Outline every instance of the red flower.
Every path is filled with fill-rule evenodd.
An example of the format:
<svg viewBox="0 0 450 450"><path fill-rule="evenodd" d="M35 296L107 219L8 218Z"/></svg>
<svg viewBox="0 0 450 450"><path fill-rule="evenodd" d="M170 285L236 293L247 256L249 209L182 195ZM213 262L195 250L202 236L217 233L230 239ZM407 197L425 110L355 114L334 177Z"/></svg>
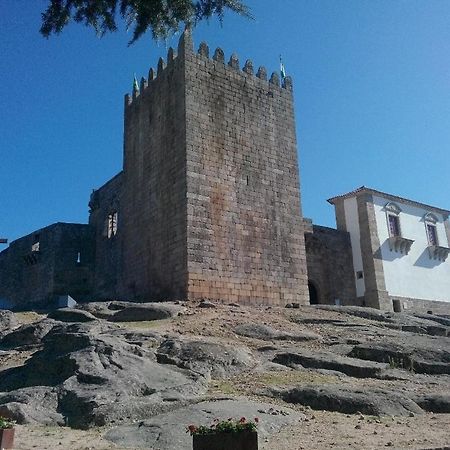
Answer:
<svg viewBox="0 0 450 450"><path fill-rule="evenodd" d="M242 418L238 421L241 423L245 423L246 422L246 418L244 417L240 417Z"/></svg>
<svg viewBox="0 0 450 450"><path fill-rule="evenodd" d="M256 423L259 423L259 418L257 417L255 417L254 420Z"/></svg>
<svg viewBox="0 0 450 450"><path fill-rule="evenodd" d="M196 432L197 428L195 425L190 425L187 427L187 431L191 433L192 433Z"/></svg>

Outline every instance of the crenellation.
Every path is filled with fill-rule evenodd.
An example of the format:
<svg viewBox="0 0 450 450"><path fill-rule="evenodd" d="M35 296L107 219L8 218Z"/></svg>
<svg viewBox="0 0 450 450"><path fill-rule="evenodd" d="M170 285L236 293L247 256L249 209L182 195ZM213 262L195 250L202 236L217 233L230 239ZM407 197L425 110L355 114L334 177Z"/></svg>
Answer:
<svg viewBox="0 0 450 450"><path fill-rule="evenodd" d="M178 45L178 55L182 56L182 57L186 56L187 53L193 53L193 45L192 34L191 30L189 26L186 26L185 31L181 34Z"/></svg>
<svg viewBox="0 0 450 450"><path fill-rule="evenodd" d="M277 72L273 72L270 78L269 83L278 87L280 87L280 78L278 73Z"/></svg>
<svg viewBox="0 0 450 450"><path fill-rule="evenodd" d="M204 57L209 58L209 47L207 43L203 41L200 44L198 51L198 54Z"/></svg>
<svg viewBox="0 0 450 450"><path fill-rule="evenodd" d="M213 56L213 60L223 64L225 59L224 52L219 46L218 49L217 47Z"/></svg>
<svg viewBox="0 0 450 450"><path fill-rule="evenodd" d="M167 56L167 60L168 64L169 64L174 61L177 55L172 47L169 47Z"/></svg>
<svg viewBox="0 0 450 450"><path fill-rule="evenodd" d="M143 77L141 77L140 84L140 92L142 92L147 88L148 84L147 80Z"/></svg>
<svg viewBox="0 0 450 450"><path fill-rule="evenodd" d="M166 67L166 64L163 58L161 56L158 61L157 68L157 76L160 76L163 72Z"/></svg>
<svg viewBox="0 0 450 450"><path fill-rule="evenodd" d="M243 68L243 72L247 73L248 75L252 75L254 74L254 70L252 61L249 59L247 59L245 64Z"/></svg>
<svg viewBox="0 0 450 450"><path fill-rule="evenodd" d="M129 106L131 104L132 100L132 99L129 93L126 93L124 97L124 101L125 107Z"/></svg>
<svg viewBox="0 0 450 450"><path fill-rule="evenodd" d="M233 53L230 57L228 64L228 66L234 69L239 70L239 59L236 53Z"/></svg>
<svg viewBox="0 0 450 450"><path fill-rule="evenodd" d="M283 87L288 90L291 91L293 90L293 85L291 76L286 76L284 80Z"/></svg>
<svg viewBox="0 0 450 450"><path fill-rule="evenodd" d="M132 97L133 101L138 97L140 93L139 89L136 88L136 86L133 86Z"/></svg>

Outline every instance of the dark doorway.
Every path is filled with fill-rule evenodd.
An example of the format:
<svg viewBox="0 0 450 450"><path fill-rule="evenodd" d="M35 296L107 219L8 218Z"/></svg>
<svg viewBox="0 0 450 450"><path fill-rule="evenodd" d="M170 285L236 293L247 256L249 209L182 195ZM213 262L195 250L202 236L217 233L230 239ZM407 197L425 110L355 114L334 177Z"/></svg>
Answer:
<svg viewBox="0 0 450 450"><path fill-rule="evenodd" d="M310 304L319 304L319 299L318 292L314 284L310 281L308 281L308 288L309 292Z"/></svg>

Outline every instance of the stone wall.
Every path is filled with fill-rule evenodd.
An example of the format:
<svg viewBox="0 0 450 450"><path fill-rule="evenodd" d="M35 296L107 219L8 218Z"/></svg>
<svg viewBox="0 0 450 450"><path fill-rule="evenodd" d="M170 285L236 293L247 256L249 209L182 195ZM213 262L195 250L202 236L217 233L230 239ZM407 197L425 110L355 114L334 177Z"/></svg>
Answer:
<svg viewBox="0 0 450 450"><path fill-rule="evenodd" d="M0 300L3 306L19 309L24 308L42 307L51 304L56 295L69 294L77 300L86 300L92 287L93 251L93 230L87 225L56 223L12 242L8 248L0 253Z"/></svg>
<svg viewBox="0 0 450 450"><path fill-rule="evenodd" d="M192 51L192 43L187 41L184 54L186 69L187 224L188 298L205 298L243 303L276 304L283 305L292 301L304 304L308 302L306 262L301 214L297 153L291 79L282 87L276 73L268 81L265 69L261 67L255 76L252 61L247 61L242 69L236 56L232 55L227 64L221 49L217 49L210 59L207 44L201 44L198 54Z"/></svg>
<svg viewBox="0 0 450 450"><path fill-rule="evenodd" d="M347 232L316 225L308 224L305 229L306 254L308 273L308 281L313 284L317 291L319 303L326 304L335 304L337 299L344 305L352 305L359 304L356 299L356 295L351 245L350 240L350 236Z"/></svg>
<svg viewBox="0 0 450 450"><path fill-rule="evenodd" d="M408 312L426 313L430 311L434 314L440 314L450 316L450 302L446 302L435 300L427 300L421 299L390 296L391 301L398 301L403 311Z"/></svg>
<svg viewBox="0 0 450 450"><path fill-rule="evenodd" d="M94 191L91 195L89 204L90 210L89 222L95 232L95 267L93 289L93 295L96 300L114 299L119 297L118 287L122 272L122 212L120 206L124 173L120 172L100 188ZM117 234L112 236L108 236L108 225L109 215L117 212Z"/></svg>
<svg viewBox="0 0 450 450"><path fill-rule="evenodd" d="M167 66L160 59L156 75L151 69L148 81L142 79L140 92L126 97L123 189L119 232L123 255L123 280L120 291L122 298L157 300L167 298L204 298L245 303L285 304L291 302L308 303L305 249L301 215L297 155L291 81L287 78L283 87L275 73L268 82L265 69L261 68L255 77L250 61L241 69L235 56L226 65L221 49L211 59L206 45L202 43L198 54L194 52L190 34L186 32L180 40L177 56L169 49Z"/></svg>
<svg viewBox="0 0 450 450"><path fill-rule="evenodd" d="M151 68L148 81L142 81L139 94L135 91L132 98L126 95L125 103L123 188L118 235L122 243L123 275L119 288L121 298L132 300L157 300L186 298L186 125L185 102L185 70L184 59L181 55L175 59L171 49L166 67L161 58L156 74Z"/></svg>

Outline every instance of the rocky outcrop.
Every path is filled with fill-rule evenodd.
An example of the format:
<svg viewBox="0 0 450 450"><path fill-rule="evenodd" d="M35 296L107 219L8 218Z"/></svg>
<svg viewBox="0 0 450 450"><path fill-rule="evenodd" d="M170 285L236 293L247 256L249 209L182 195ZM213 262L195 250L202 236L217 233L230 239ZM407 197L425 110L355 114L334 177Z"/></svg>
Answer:
<svg viewBox="0 0 450 450"><path fill-rule="evenodd" d="M48 318L64 322L88 322L96 320L96 317L90 313L86 311L81 310L72 308L62 308L53 311L48 314Z"/></svg>
<svg viewBox="0 0 450 450"><path fill-rule="evenodd" d="M15 314L8 310L0 310L0 337L4 334L10 331L10 330L18 325L17 321L14 315Z"/></svg>
<svg viewBox="0 0 450 450"><path fill-rule="evenodd" d="M293 368L299 365L305 368L323 369L341 372L352 377L363 378L381 378L390 365L337 355L329 352L314 352L297 348L295 352L281 352L275 355L273 362Z"/></svg>
<svg viewBox="0 0 450 450"><path fill-rule="evenodd" d="M48 411L59 412L67 425L78 428L103 425L116 421L146 417L184 405L205 390L205 381L203 377L191 371L170 365L162 365L156 362L155 353L138 345L128 343L124 339L108 334L112 325L91 322L82 324L63 324L55 326L43 339L43 349L37 352L22 366L4 370L0 379L0 391L8 392L7 401L3 399L3 408L7 408L20 421L32 420L25 407L16 410L12 403L19 403L25 387L32 396L32 388L43 386L56 389L57 395L56 408L48 407Z"/></svg>
<svg viewBox="0 0 450 450"><path fill-rule="evenodd" d="M16 349L27 348L40 345L44 336L58 323L50 319L45 319L29 324L25 324L5 335L0 340L0 349Z"/></svg>
<svg viewBox="0 0 450 450"><path fill-rule="evenodd" d="M282 427L291 424L297 423L303 419L304 415L292 409L278 406L241 399L205 401L134 424L121 426L111 430L106 434L106 438L117 444L121 448L157 448L161 450L192 450L192 439L186 432L186 428L189 424L204 425L212 424L214 419L225 420L232 418L238 419L243 416L250 420L259 419L258 430L259 436L264 439L267 435L278 432Z"/></svg>
<svg viewBox="0 0 450 450"><path fill-rule="evenodd" d="M249 350L243 347L231 346L211 341L201 340L179 339L167 339L161 344L156 353L158 362L164 364L172 364L192 371L201 374L206 377L222 378L226 376L234 375L247 369L247 370L255 366L256 362Z"/></svg>
<svg viewBox="0 0 450 450"><path fill-rule="evenodd" d="M240 324L234 328L235 333L239 335L262 340L280 340L295 341L299 342L320 339L320 336L314 333L305 331L306 332L289 333L275 329L266 325L251 323L247 324Z"/></svg>
<svg viewBox="0 0 450 450"><path fill-rule="evenodd" d="M409 416L411 413L416 414L420 414L424 411L413 401L404 395L397 392L387 390L368 388L361 389L344 387L337 385L326 385L322 386L301 386L285 389L272 389L271 394L289 403L297 403L308 406L314 409L321 410L335 411L348 414L361 413L370 415L383 416L389 415L394 416Z"/></svg>

